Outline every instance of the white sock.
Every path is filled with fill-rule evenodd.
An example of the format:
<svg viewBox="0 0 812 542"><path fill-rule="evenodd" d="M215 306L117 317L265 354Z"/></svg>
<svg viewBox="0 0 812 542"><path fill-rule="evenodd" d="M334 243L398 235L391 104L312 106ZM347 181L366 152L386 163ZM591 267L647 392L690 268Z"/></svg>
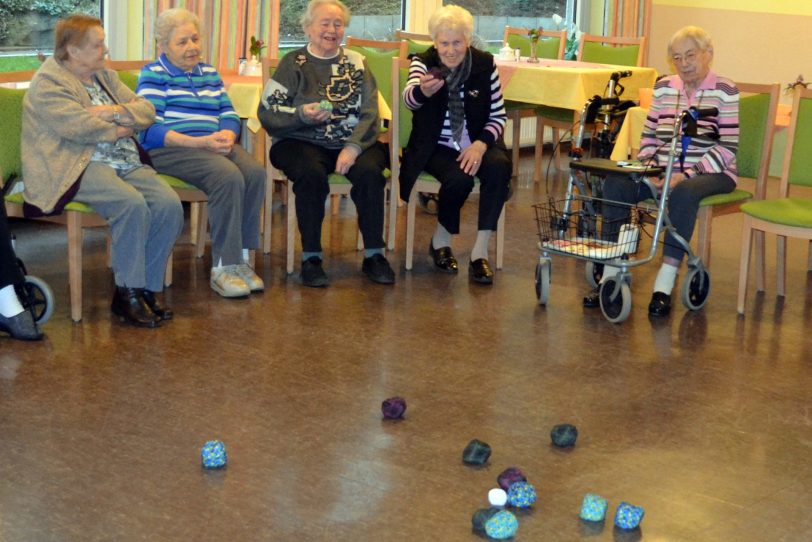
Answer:
<svg viewBox="0 0 812 542"><path fill-rule="evenodd" d="M661 292L667 295L670 295L675 284L678 268L678 267L669 264L663 263L659 270L655 280L654 289L655 292Z"/></svg>
<svg viewBox="0 0 812 542"><path fill-rule="evenodd" d="M438 249L444 247L450 247L452 238L451 234L440 224L438 223L434 234L432 240L432 244L435 249Z"/></svg>
<svg viewBox="0 0 812 542"><path fill-rule="evenodd" d="M244 248L243 250L242 248L242 258L243 262L248 263L250 258L250 249L248 249Z"/></svg>
<svg viewBox="0 0 812 542"><path fill-rule="evenodd" d="M15 316L23 312L24 309L20 303L13 285L8 285L0 290L0 314L5 317L8 318Z"/></svg>
<svg viewBox="0 0 812 542"><path fill-rule="evenodd" d="M493 232L492 230L478 230L476 240L471 252L470 260L473 261L480 259L488 259L488 249L489 241Z"/></svg>

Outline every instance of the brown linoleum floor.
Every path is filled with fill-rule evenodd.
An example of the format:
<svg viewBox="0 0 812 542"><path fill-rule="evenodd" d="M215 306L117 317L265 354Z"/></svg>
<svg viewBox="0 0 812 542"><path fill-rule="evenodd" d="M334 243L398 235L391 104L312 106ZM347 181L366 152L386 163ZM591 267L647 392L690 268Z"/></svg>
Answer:
<svg viewBox="0 0 812 542"><path fill-rule="evenodd" d="M549 306L536 304L532 274L538 255L531 203L546 199L546 188L528 183L533 158L524 155L520 189L508 206L506 264L491 288L469 284L465 272L456 277L433 273L424 254L434 219L419 212L415 271L406 274L401 250L391 256L399 281L393 288L370 284L360 273L361 256L354 250L355 223L351 206L325 225L326 268L333 285L323 290L306 289L284 274L281 211L276 210L273 254L257 261L268 291L244 300L223 300L208 287L208 257L198 261L187 243L175 251L175 284L166 292L177 318L160 330L125 328L108 314L112 280L104 264L104 233L94 232L85 237L84 322L74 325L69 318L64 229L15 221L19 253L33 273L51 283L58 305L41 344L23 344L0 336L0 541L476 541L469 521L504 467L520 466L540 494L534 509L519 513L518 541L797 542L812 540L812 423L811 276L805 272L805 244L791 241L787 298L774 297L774 243L768 244L768 292L749 296L746 318L736 317L735 296L740 238L740 217L722 217L714 225L711 299L705 309L691 314L678 303L668 319L650 322L646 311L657 262L634 270L632 317L622 325L609 324L598 310L582 310L583 263L555 257ZM215 437L226 442L230 462L224 471L203 471L199 460L200 445ZM582 496L591 491L609 499L607 522L593 525L578 519ZM641 529L625 533L613 527L614 509L623 500L646 508ZM561 421L576 424L581 434L574 449L562 451L550 447L549 430ZM461 462L462 449L476 437L494 448L488 466L472 469ZM407 398L406 420L391 424L380 420L380 401L395 394ZM465 229L455 248L462 264L474 239L475 201L465 209ZM403 246L405 208L400 209L399 242Z"/></svg>

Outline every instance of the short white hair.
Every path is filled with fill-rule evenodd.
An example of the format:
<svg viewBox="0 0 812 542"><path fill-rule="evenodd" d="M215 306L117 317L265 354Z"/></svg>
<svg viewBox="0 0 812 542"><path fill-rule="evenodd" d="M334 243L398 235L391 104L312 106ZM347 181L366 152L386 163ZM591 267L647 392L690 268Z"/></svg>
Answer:
<svg viewBox="0 0 812 542"><path fill-rule="evenodd" d="M676 43L684 39L690 39L701 52L713 52L713 45L710 35L703 28L695 26L685 26L677 31L670 39L668 45L668 56L670 61L673 54L673 48Z"/></svg>
<svg viewBox="0 0 812 542"><path fill-rule="evenodd" d="M429 33L433 41L436 41L437 35L443 31L461 31L469 45L473 37L474 23L473 17L469 11L459 6L453 5L448 5L439 8L432 14L428 22Z"/></svg>
<svg viewBox="0 0 812 542"><path fill-rule="evenodd" d="M342 12L342 18L345 26L349 25L351 15L350 10L341 0L310 0L305 10L300 19L300 23L306 36L308 28L313 21L317 9L323 6L336 6L340 8Z"/></svg>
<svg viewBox="0 0 812 542"><path fill-rule="evenodd" d="M191 22L200 33L200 22L198 17L193 13L183 8L172 8L161 12L156 19L154 31L156 41L160 44L165 45L169 42L172 33L177 27Z"/></svg>

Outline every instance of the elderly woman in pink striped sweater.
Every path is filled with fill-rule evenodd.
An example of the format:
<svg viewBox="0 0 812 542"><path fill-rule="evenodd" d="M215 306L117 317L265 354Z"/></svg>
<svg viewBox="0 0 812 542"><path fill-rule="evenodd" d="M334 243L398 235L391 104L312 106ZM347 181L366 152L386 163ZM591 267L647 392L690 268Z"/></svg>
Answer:
<svg viewBox="0 0 812 542"><path fill-rule="evenodd" d="M678 234L688 241L693 233L700 200L710 195L730 192L735 189L737 176L736 158L739 136L738 116L739 92L732 80L719 76L711 70L713 47L710 36L700 27L688 26L676 32L668 44L668 59L676 74L658 80L654 90L653 102L644 127L638 159L653 166L666 166L674 121L689 107L718 109L718 115L699 119L697 134L683 150L678 143L681 155L671 175L668 207L669 217ZM671 234L667 234L664 241L663 262L655 281L648 313L653 316L666 316L670 313L671 297L677 273L685 252ZM626 177L607 177L604 187L604 197L609 200L628 202L640 201L652 197L650 189L643 183L630 182ZM628 207L605 205L604 212L605 223L620 224L628 213ZM599 306L598 295L594 292L584 298L584 305L589 307ZM603 277L613 276L619 269L606 265ZM661 187L664 179L652 179L654 186Z"/></svg>

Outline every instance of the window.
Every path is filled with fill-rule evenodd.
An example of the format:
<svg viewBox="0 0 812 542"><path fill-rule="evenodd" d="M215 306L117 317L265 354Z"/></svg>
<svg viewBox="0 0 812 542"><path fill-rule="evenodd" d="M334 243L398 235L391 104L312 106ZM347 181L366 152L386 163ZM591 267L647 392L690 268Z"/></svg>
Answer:
<svg viewBox="0 0 812 542"><path fill-rule="evenodd" d="M524 28L543 28L547 30L562 30L571 28L574 0L444 0L444 5L453 4L466 8L474 17L474 31L476 36L487 44L489 49L498 50L503 40L505 26ZM561 18L561 22L557 23L558 18L554 19L554 14Z"/></svg>
<svg viewBox="0 0 812 542"><path fill-rule="evenodd" d="M3 0L0 4L0 72L16 71L36 69L40 63L37 57L38 52L50 53L53 49L54 39L53 31L56 23L59 19L73 13L86 13L97 17L101 16L101 0Z"/></svg>
<svg viewBox="0 0 812 542"><path fill-rule="evenodd" d="M351 21L345 32L345 36L353 36L367 39L390 40L394 38L394 31L402 27L402 0L343 0L351 12ZM306 8L308 0L280 0L280 50L288 50L302 45L307 41L302 30L299 20Z"/></svg>

